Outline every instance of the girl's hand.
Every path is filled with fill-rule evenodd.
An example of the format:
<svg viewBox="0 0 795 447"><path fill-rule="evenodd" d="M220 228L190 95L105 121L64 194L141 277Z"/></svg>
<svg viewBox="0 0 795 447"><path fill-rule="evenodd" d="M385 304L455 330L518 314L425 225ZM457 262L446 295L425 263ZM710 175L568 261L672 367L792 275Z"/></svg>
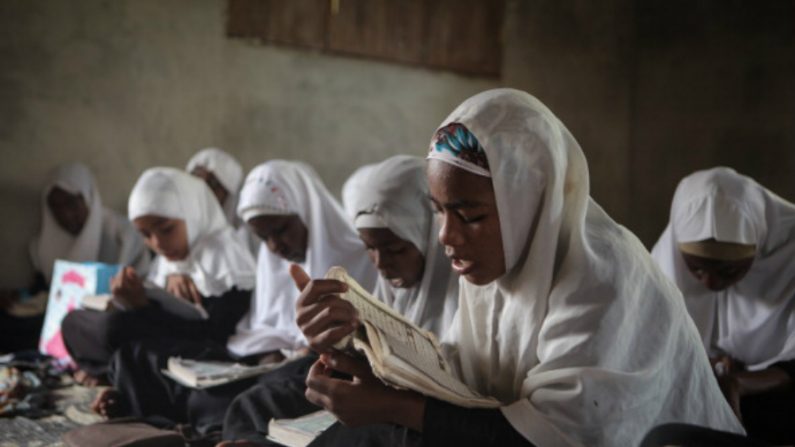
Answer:
<svg viewBox="0 0 795 447"><path fill-rule="evenodd" d="M730 374L718 377L718 383L720 388L731 408L740 422L742 422L742 416L740 404L741 395L740 392L740 385L733 374Z"/></svg>
<svg viewBox="0 0 795 447"><path fill-rule="evenodd" d="M314 404L322 407L331 412L345 425L353 426L382 423L398 424L421 432L425 408L425 397L412 391L403 391L388 387L375 377L367 363L342 353L337 352L332 354L322 354L317 362L310 369L306 379L306 398ZM352 376L350 380L331 378L333 370Z"/></svg>
<svg viewBox="0 0 795 447"><path fill-rule="evenodd" d="M792 381L788 373L783 369L777 366L772 366L765 369L756 371L736 370L722 376L718 377L718 382L723 393L738 418L742 422L741 408L740 403L743 397L766 393L786 391L791 388Z"/></svg>
<svg viewBox="0 0 795 447"><path fill-rule="evenodd" d="M306 337L311 348L318 352L330 352L334 345L356 329L358 325L357 313L353 305L339 297L338 294L346 292L348 288L346 284L335 280L322 279L312 280L300 266L293 263L290 267L290 272L296 285L301 291L297 304L296 322Z"/></svg>
<svg viewBox="0 0 795 447"><path fill-rule="evenodd" d="M174 275L169 275L167 278L166 290L173 295L186 300L192 303L201 305L202 297L191 278L186 275L176 274Z"/></svg>
<svg viewBox="0 0 795 447"><path fill-rule="evenodd" d="M345 425L356 426L379 423L392 423L402 425L417 431L422 431L422 421L424 416L425 398L415 392L398 390L385 385L372 374L370 367L366 362L341 353L322 354L320 359L312 366L307 377L306 397L309 401L330 411ZM352 376L350 380L333 378L331 375L334 370Z"/></svg>
<svg viewBox="0 0 795 447"><path fill-rule="evenodd" d="M113 296L121 301L126 306L132 308L138 308L148 305L148 300L144 291L143 283L133 267L124 267L111 281L111 291Z"/></svg>

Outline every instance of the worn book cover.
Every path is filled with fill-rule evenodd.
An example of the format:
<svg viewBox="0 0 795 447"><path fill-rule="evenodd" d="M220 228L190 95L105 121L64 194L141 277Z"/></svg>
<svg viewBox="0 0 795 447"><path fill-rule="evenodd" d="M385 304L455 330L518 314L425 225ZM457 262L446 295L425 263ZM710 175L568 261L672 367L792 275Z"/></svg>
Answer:
<svg viewBox="0 0 795 447"><path fill-rule="evenodd" d="M179 357L170 357L167 362L167 369L162 370L163 374L181 384L188 387L198 389L208 388L233 382L262 374L282 366L286 361L282 362L253 365L247 365L231 362L184 359Z"/></svg>
<svg viewBox="0 0 795 447"><path fill-rule="evenodd" d="M304 447L310 444L313 440L334 423L337 419L325 409L311 414L294 419L272 419L268 425L268 439L288 447Z"/></svg>

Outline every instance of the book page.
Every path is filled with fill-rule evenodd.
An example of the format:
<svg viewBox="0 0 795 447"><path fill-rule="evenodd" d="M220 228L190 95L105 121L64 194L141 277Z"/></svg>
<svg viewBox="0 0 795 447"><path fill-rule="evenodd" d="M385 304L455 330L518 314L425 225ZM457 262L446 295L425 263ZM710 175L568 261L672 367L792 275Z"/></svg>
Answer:
<svg viewBox="0 0 795 447"><path fill-rule="evenodd" d="M102 311L106 311L112 298L111 294L102 294L100 295L87 295L83 297L81 304L82 308Z"/></svg>
<svg viewBox="0 0 795 447"><path fill-rule="evenodd" d="M357 283L342 270L341 275L332 268L327 277L343 281L349 285L349 291L342 297L350 302L358 310L360 320L368 322L389 337L390 348L399 356L419 369L426 369L448 371L449 369L444 359L439 352L438 344L432 334L417 327L398 313L370 295Z"/></svg>
<svg viewBox="0 0 795 447"><path fill-rule="evenodd" d="M438 385L462 397L476 399L480 399L483 397L472 391L463 383L446 370L443 365L428 360L429 355L425 355L425 348L414 345L410 340L407 344L400 340L396 339L390 334L379 331L379 335L389 347L392 354L412 366Z"/></svg>
<svg viewBox="0 0 795 447"><path fill-rule="evenodd" d="M466 399L485 400L451 374L450 369L441 353L438 343L432 334L419 328L407 319L368 293L341 268L333 267L325 277L342 281L349 285L349 290L342 297L352 303L359 313L359 318L375 330L381 342L388 347L389 355L397 358L412 369L417 373L425 375L430 381L435 382L438 386Z"/></svg>
<svg viewBox="0 0 795 447"><path fill-rule="evenodd" d="M388 339L388 344L392 352L406 361L420 369L425 370L429 369L443 371L448 370L444 359L439 353L433 340L408 322L402 321L381 311L367 301L357 297L362 301L355 305L360 313L360 317L375 327L382 335Z"/></svg>

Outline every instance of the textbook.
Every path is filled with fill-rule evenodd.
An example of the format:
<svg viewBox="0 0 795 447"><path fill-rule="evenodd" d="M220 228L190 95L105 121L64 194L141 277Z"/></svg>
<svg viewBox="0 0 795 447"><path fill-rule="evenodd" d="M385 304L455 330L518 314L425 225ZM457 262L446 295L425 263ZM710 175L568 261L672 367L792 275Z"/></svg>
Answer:
<svg viewBox="0 0 795 447"><path fill-rule="evenodd" d="M88 295L84 296L81 304L82 308L86 309L90 309L100 311L105 311L107 310L112 299L112 295L108 294L99 294L97 295Z"/></svg>
<svg viewBox="0 0 795 447"><path fill-rule="evenodd" d="M61 366L71 365L72 361L64 343L61 330L61 323L68 313L76 309L82 308L82 300L87 295L109 293L111 279L118 271L121 266L108 264L89 262L72 262L59 259L54 262L52 279L46 304L46 310L39 340L39 352L53 356Z"/></svg>
<svg viewBox="0 0 795 447"><path fill-rule="evenodd" d="M338 343L335 348L342 350L353 350L364 355L370 364L374 374L386 384L399 389L407 389L463 407L474 408L496 408L502 404L496 399L482 396L471 390L454 376L449 365L445 360L438 342L433 334L418 327L400 314L367 292L340 267L331 267L325 278L341 281L348 285L348 291L340 296L355 306L362 324L358 330Z"/></svg>
<svg viewBox="0 0 795 447"><path fill-rule="evenodd" d="M167 369L160 370L164 375L185 386L196 389L204 389L229 383L259 375L277 368L283 365L286 361L250 366L232 362L211 361L184 359L177 357L170 357L167 362Z"/></svg>
<svg viewBox="0 0 795 447"><path fill-rule="evenodd" d="M209 318L207 311L201 305L192 303L185 299L174 296L167 291L148 282L145 286L145 294L148 299L155 302L166 312L180 317L187 320L205 320Z"/></svg>
<svg viewBox="0 0 795 447"><path fill-rule="evenodd" d="M295 419L271 419L268 425L268 439L275 442L288 447L304 447L308 445L318 436L336 422L336 418L332 414L325 410L321 410Z"/></svg>
<svg viewBox="0 0 795 447"><path fill-rule="evenodd" d="M166 312L180 317L187 320L201 320L209 318L205 309L201 306L184 299L175 296L163 289L152 284L147 283L144 289L144 293L148 299L156 303ZM113 297L110 293L84 296L81 303L82 308L100 311L105 311L110 307ZM116 302L123 307L123 303L121 303L117 300Z"/></svg>

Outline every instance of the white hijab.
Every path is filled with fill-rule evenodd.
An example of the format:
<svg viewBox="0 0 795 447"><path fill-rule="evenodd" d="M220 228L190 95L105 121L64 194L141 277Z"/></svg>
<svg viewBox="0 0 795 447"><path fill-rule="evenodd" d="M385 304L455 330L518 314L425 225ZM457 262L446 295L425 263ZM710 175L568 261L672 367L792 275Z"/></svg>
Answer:
<svg viewBox="0 0 795 447"><path fill-rule="evenodd" d="M209 147L201 150L192 157L187 164L186 171L189 173L198 167L203 168L211 172L228 192L228 196L223 206L223 210L228 222L234 227L238 227L241 223L237 217L236 210L241 183L243 179L243 170L240 163L230 154L220 149Z"/></svg>
<svg viewBox="0 0 795 447"><path fill-rule="evenodd" d="M345 212L351 222L353 222L358 212L356 209L356 199L369 175L378 164L377 162L359 167L352 173L344 183L341 192L342 204Z"/></svg>
<svg viewBox="0 0 795 447"><path fill-rule="evenodd" d="M416 324L441 336L449 326L458 305L458 277L452 272L451 265L444 253L444 247L438 243L438 225L434 219L428 196L428 186L425 171L425 162L422 158L400 154L375 165L368 165L356 171L345 185L356 185L344 189L345 206L353 216L355 228L388 228L399 237L412 243L425 257L424 271L420 283L412 288L397 288L392 286L388 280L379 275L374 294Z"/></svg>
<svg viewBox="0 0 795 447"><path fill-rule="evenodd" d="M165 287L169 274L184 274L189 276L204 297L218 297L235 287L240 290L253 290L255 280L255 268L254 261L244 245L235 236L234 231L225 219L217 200L205 183L195 177L177 169L160 167L146 170L137 181L131 193L128 204L129 219L150 215L185 220L190 254L182 261L170 261L161 255L156 257L148 277L152 282L161 287Z"/></svg>
<svg viewBox="0 0 795 447"><path fill-rule="evenodd" d="M330 267L337 265L344 266L350 275L370 290L375 282L377 274L367 256L364 246L347 220L341 207L323 184L312 168L302 163L279 160L273 160L257 166L247 177L244 183L237 212L244 221L263 215L298 215L308 230L306 261L301 265L311 277L323 277ZM248 314L239 324L235 335L230 338L228 347L234 354L243 355L279 350L296 350L307 346L306 340L295 322L295 306L299 293L288 272L289 262L269 250L263 242L260 247L257 265L257 280L256 297Z"/></svg>
<svg viewBox="0 0 795 447"><path fill-rule="evenodd" d="M40 232L30 245L30 253L34 267L44 275L48 284L52 280L53 267L55 259L63 259L78 262L97 262L115 263L127 265L131 264L138 269L146 270L149 258L142 240L126 219L103 207L93 176L88 168L80 163L67 163L56 168L42 192L41 199L42 223ZM47 204L47 197L55 186L73 194L80 194L85 201L89 211L87 219L79 235L73 236L59 226Z"/></svg>
<svg viewBox="0 0 795 447"><path fill-rule="evenodd" d="M691 174L680 182L673 199L670 222L651 253L666 274L676 282L684 296L687 307L701 334L704 345L712 356L723 353L742 361L752 370L764 369L775 362L795 359L795 206L767 190L752 179L727 168L720 167ZM715 292L708 289L695 279L687 268L678 249L678 243L699 241L712 238L721 242L730 242L756 246L756 255L750 270L744 278L727 289Z"/></svg>
<svg viewBox="0 0 795 447"><path fill-rule="evenodd" d="M744 432L718 388L692 321L688 318L679 292L657 267L636 237L612 220L589 196L589 180L586 160L577 142L556 116L532 95L512 89L495 89L478 94L461 104L441 125L459 122L468 128L484 147L490 168L500 222L507 274L486 286L476 286L462 279L459 309L447 338L448 352L463 381L476 390L503 402L502 412L516 430L535 445L600 446L634 446L654 426L668 422L684 422L736 432Z"/></svg>

